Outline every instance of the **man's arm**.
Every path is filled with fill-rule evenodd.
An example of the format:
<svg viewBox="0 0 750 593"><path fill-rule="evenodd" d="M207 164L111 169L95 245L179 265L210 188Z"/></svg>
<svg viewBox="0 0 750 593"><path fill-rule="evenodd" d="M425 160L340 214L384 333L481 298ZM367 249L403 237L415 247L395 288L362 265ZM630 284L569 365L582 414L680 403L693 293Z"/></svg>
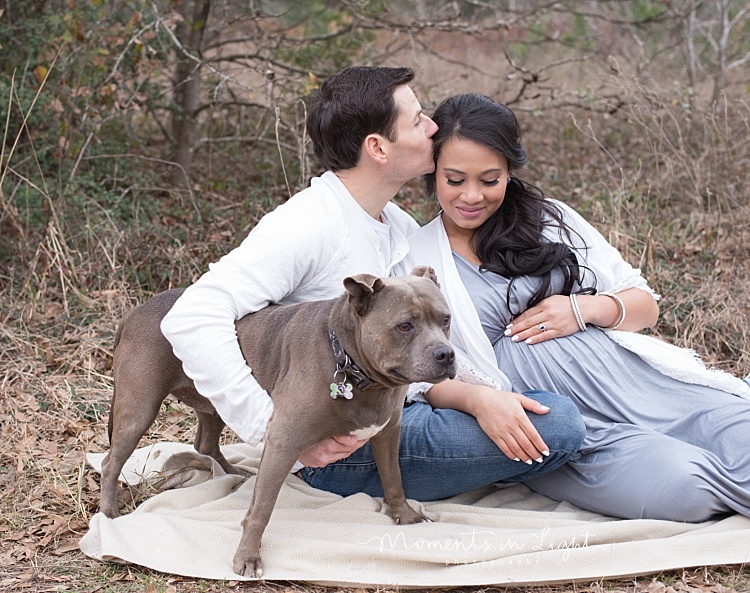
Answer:
<svg viewBox="0 0 750 593"><path fill-rule="evenodd" d="M171 344L175 354L183 363L184 372L195 382L198 392L210 400L221 418L244 442L256 443L263 439L267 423L271 416L273 407L270 396L256 381L240 350L235 329L235 320L240 316L229 292L212 284L209 276L204 276L181 296L161 323L162 332Z"/></svg>
<svg viewBox="0 0 750 593"><path fill-rule="evenodd" d="M263 218L241 245L222 258L178 299L161 324L162 332L170 343L176 356L182 361L184 371L195 383L197 390L211 401L221 418L244 442L255 443L263 439L273 408L271 398L254 377L240 350L234 321L271 303L277 303L294 294L304 301L304 279L316 276L316 267L323 258L327 237L316 225L316 219L303 209L281 207Z"/></svg>

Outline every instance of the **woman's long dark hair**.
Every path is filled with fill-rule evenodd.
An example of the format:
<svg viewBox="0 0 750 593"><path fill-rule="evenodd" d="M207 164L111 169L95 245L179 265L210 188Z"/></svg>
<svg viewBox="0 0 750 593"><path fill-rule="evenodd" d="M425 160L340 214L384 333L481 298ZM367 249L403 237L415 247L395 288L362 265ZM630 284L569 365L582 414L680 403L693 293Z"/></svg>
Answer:
<svg viewBox="0 0 750 593"><path fill-rule="evenodd" d="M564 243L543 241L542 233L545 223L557 226L569 239L571 230L564 224L562 212L555 203L547 199L542 190L513 176L507 187L503 204L487 221L478 228L473 237L473 248L481 263L481 268L511 279L508 289L507 301L510 306L510 292L514 279L521 276L534 276L540 278L540 285L529 301L528 308L544 299L550 286L552 273L556 269L562 270L564 278L563 294L570 295L576 283L582 286L583 278L582 269L573 251ZM440 128L433 138L435 163L446 142L454 138L469 140L486 147L504 156L507 160L510 172L520 169L527 163L527 152L521 141L520 127L514 113L507 107L482 94L470 93L450 97L438 106L432 118ZM436 172L425 176L425 183L428 195L436 196ZM594 288L585 288L582 292L593 293Z"/></svg>

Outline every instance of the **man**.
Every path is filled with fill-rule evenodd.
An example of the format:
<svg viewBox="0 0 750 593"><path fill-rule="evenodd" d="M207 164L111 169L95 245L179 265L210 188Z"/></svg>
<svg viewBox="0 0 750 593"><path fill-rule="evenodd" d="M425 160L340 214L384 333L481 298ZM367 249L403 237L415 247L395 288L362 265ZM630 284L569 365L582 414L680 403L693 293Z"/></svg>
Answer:
<svg viewBox="0 0 750 593"><path fill-rule="evenodd" d="M234 321L271 303L289 304L297 302L333 298L341 294L344 277L364 272L385 277L408 252L407 236L417 228L415 221L390 201L406 182L434 170L431 138L438 126L426 116L408 83L415 77L412 69L352 67L329 78L322 85L309 111L307 126L315 153L328 170L302 191L261 219L242 244L210 267L209 271L185 292L162 322L161 328L200 393L211 400L222 419L247 443L261 440L274 407L270 397L256 382L238 347ZM521 436L496 444L482 430L472 416L451 410L434 410L421 401L405 407L402 429L401 463L406 496L423 500L440 498L500 480L518 481L535 477L562 465L579 447L584 433L577 411L564 397L545 394L554 400L551 413L539 402L515 393L515 406L535 413ZM301 476L314 486L344 495L356 492L383 495L370 445L349 435L324 440L300 456ZM467 390L481 387L465 384Z"/></svg>

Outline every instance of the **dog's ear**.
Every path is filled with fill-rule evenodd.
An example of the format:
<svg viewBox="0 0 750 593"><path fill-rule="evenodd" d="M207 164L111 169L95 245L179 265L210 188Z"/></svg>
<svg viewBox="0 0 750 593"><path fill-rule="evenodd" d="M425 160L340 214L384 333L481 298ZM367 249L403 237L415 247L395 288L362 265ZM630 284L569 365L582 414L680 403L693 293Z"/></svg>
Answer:
<svg viewBox="0 0 750 593"><path fill-rule="evenodd" d="M385 286L384 282L379 277L368 274L360 274L355 276L344 278L344 286L349 295L348 300L357 315L361 316L366 314L369 310L372 302L373 296Z"/></svg>
<svg viewBox="0 0 750 593"><path fill-rule="evenodd" d="M410 274L421 277L425 277L431 280L439 287L440 287L436 274L433 268L429 266L422 265L415 267Z"/></svg>

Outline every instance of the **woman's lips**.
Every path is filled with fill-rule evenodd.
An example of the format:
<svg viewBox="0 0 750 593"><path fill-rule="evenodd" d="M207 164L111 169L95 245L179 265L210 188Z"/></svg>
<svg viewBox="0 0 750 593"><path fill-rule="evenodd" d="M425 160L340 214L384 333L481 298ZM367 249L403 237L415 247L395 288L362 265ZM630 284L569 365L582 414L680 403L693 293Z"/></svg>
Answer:
<svg viewBox="0 0 750 593"><path fill-rule="evenodd" d="M464 218L470 218L472 219L478 217L481 213L483 209L481 208L472 208L458 207L457 210Z"/></svg>

